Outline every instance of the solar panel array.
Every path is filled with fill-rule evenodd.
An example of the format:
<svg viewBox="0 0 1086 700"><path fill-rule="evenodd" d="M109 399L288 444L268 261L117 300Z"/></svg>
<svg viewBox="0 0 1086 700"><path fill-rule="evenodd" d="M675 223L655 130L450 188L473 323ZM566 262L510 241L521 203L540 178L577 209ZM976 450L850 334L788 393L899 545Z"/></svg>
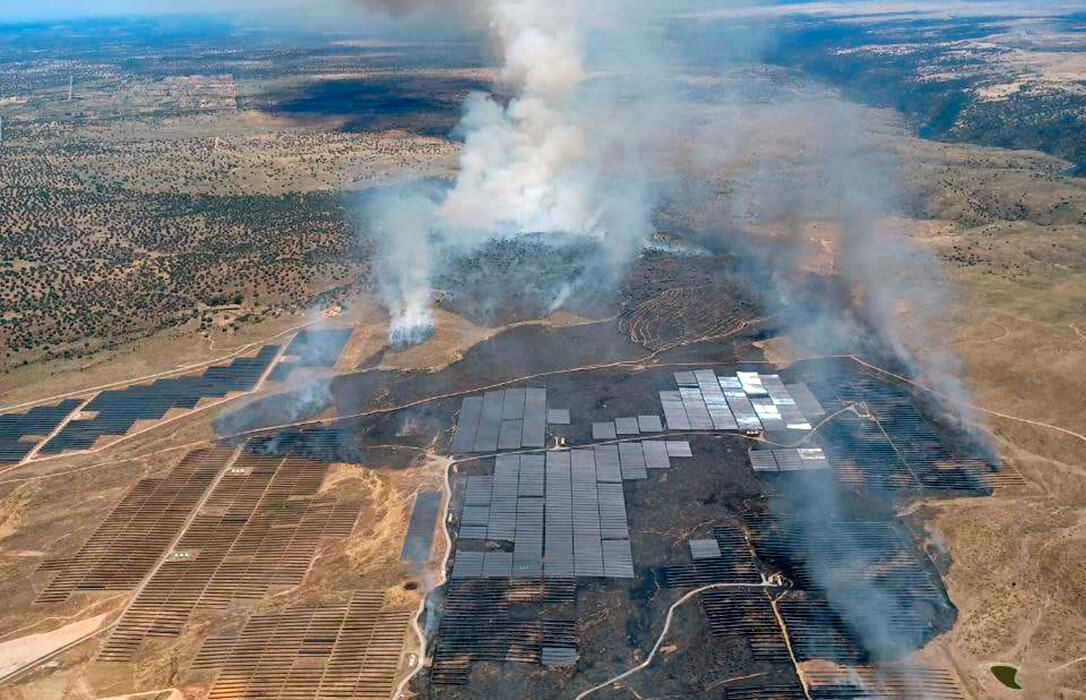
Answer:
<svg viewBox="0 0 1086 700"><path fill-rule="evenodd" d="M617 438L617 427L613 420L603 422L594 422L592 425L592 436L593 440L613 440Z"/></svg>
<svg viewBox="0 0 1086 700"><path fill-rule="evenodd" d="M1025 480L1011 467L998 468L981 459L959 453L948 445L918 411L911 395L903 389L866 374L838 365L823 369L824 379L808 382L826 410L833 412L849 406L859 406L864 416L851 412L842 413L822 428L822 445L834 466L837 478L845 484L876 489L915 488L983 492L998 487L1023 485Z"/></svg>
<svg viewBox="0 0 1086 700"><path fill-rule="evenodd" d="M272 433L251 438L245 443L244 450L252 454L274 456L292 456L329 462L360 463L364 461L365 453L359 434L348 425L341 425L332 427L308 427L279 429Z"/></svg>
<svg viewBox="0 0 1086 700"><path fill-rule="evenodd" d="M964 700L966 696L953 673L945 668L909 665L884 664L876 667L864 666L841 668L827 668L817 667L805 671L812 698L816 700L856 700L864 698L882 698L894 700Z"/></svg>
<svg viewBox="0 0 1086 700"><path fill-rule="evenodd" d="M765 683L753 686L741 687L730 687L724 691L723 700L809 700L807 693L797 677L794 681L786 683Z"/></svg>
<svg viewBox="0 0 1086 700"><path fill-rule="evenodd" d="M738 425L734 416L728 406L725 396L714 371L707 369L703 370L696 370L694 373L698 383L698 387L712 423L712 428L716 430L738 430ZM687 404L684 396L684 406Z"/></svg>
<svg viewBox="0 0 1086 700"><path fill-rule="evenodd" d="M811 430L810 419L778 375L760 375L754 372L738 372L736 376L718 377L712 369L674 372L678 391L660 391L659 396L667 425L670 430L729 431L792 430ZM819 415L825 415L822 409L804 385L799 389L805 398L801 404Z"/></svg>
<svg viewBox="0 0 1086 700"><path fill-rule="evenodd" d="M704 592L700 599L712 636L726 640L735 639L744 641L755 660L774 664L791 665L791 659L767 593L761 589L746 588L716 589Z"/></svg>
<svg viewBox="0 0 1086 700"><path fill-rule="evenodd" d="M691 588L716 583L745 584L759 584L762 580L745 534L740 528L731 526L714 527L712 540L716 547L716 556L703 556L711 553L703 546L698 551L699 556L694 556L691 564L666 567L663 571L663 579L665 587L674 588ZM693 554L695 539L690 542Z"/></svg>
<svg viewBox="0 0 1086 700"><path fill-rule="evenodd" d="M455 433L450 448L452 453L475 453L545 446L547 415L546 388L514 388L487 392L482 397L476 396L466 397L462 400Z"/></svg>
<svg viewBox="0 0 1086 700"><path fill-rule="evenodd" d="M557 408L547 409L547 423L553 425L570 425L571 423L570 413L569 409Z"/></svg>
<svg viewBox="0 0 1086 700"><path fill-rule="evenodd" d="M790 391L778 375L771 374L769 375L759 375L763 386L773 404L777 409L779 415L786 428L790 430L811 430L812 427L807 417Z"/></svg>
<svg viewBox="0 0 1086 700"><path fill-rule="evenodd" d="M832 521L812 518L820 516L806 515L783 522L773 515L750 513L747 517L758 559L765 565L781 571L794 585L780 600L779 609L799 661L822 658L845 664L867 662L868 646L859 641L857 626L864 619L878 619L896 639L915 648L921 647L935 624L933 617L946 603L944 594L920 562L905 535L899 532L892 521ZM824 587L823 571L848 571L850 576L834 580L835 595L852 601L844 610L829 605Z"/></svg>
<svg viewBox="0 0 1086 700"><path fill-rule="evenodd" d="M35 407L24 413L12 413L0 415L0 463L19 462L30 453L39 442L53 432L69 414L83 402L77 399L69 399L54 405Z"/></svg>
<svg viewBox="0 0 1086 700"><path fill-rule="evenodd" d="M759 450L751 449L748 453L752 466L756 472L779 473L802 471L827 470L831 468L829 462L821 448L783 448L770 450Z"/></svg>
<svg viewBox="0 0 1086 700"><path fill-rule="evenodd" d="M352 328L336 328L334 329L303 329L294 336L284 352L284 356L269 375L270 380L285 380L295 367L334 367L353 332Z"/></svg>
<svg viewBox="0 0 1086 700"><path fill-rule="evenodd" d="M637 418L640 433L652 433L663 432L664 428L661 420L658 415L639 415Z"/></svg>
<svg viewBox="0 0 1086 700"><path fill-rule="evenodd" d="M575 576L633 578L633 570L624 494L622 490L617 449L592 450L550 451L544 455L497 455L492 476L469 475L458 533L458 543L451 578L526 578ZM512 543L512 551L504 548L481 551L464 541L483 540Z"/></svg>
<svg viewBox="0 0 1086 700"><path fill-rule="evenodd" d="M181 529L192 510L203 496L218 474L233 459L234 451L225 449L196 450L185 456L165 477L142 479L129 491L84 544L71 558L46 562L41 569L58 572L36 599L36 603L52 603L64 601L75 591L121 590L135 587L154 566Z"/></svg>
<svg viewBox="0 0 1086 700"><path fill-rule="evenodd" d="M431 682L436 685L466 684L473 661L506 661L553 665L566 665L576 659L577 641L573 609L576 599L576 582L571 578L528 581L504 579L453 580L448 584L446 600L438 632L431 672Z"/></svg>
<svg viewBox="0 0 1086 700"><path fill-rule="evenodd" d="M696 560L703 559L714 559L722 557L718 542L714 539L692 539L688 541L692 559Z"/></svg>
<svg viewBox="0 0 1086 700"><path fill-rule="evenodd" d="M435 526L440 510L442 495L441 491L421 491L416 496L400 556L400 561L411 562L423 562L429 559L431 550Z"/></svg>
<svg viewBox="0 0 1086 700"><path fill-rule="evenodd" d="M350 535L359 514L360 504L331 501L318 494L329 464L291 458L271 458L243 453L233 462L184 533L175 549L189 556L170 557L160 566L121 618L100 653L99 660L127 662L135 659L145 638L155 636L178 636L195 608L221 609L238 600L256 600L284 587L296 586L303 580L324 538L343 540Z"/></svg>
<svg viewBox="0 0 1086 700"><path fill-rule="evenodd" d="M100 393L83 408L79 417L71 421L40 449L42 454L57 454L69 450L82 450L92 448L98 439L107 435L120 436L127 434L137 421L156 420L162 419L170 409L194 409L201 399L223 397L230 393L252 391L279 351L279 346L263 346L255 356L234 358L228 365L213 366L198 374L159 379L150 384L142 384Z"/></svg>
<svg viewBox="0 0 1086 700"><path fill-rule="evenodd" d="M624 480L640 480L647 479L646 464L642 444L638 442L624 442L618 444L619 456L622 476Z"/></svg>
<svg viewBox="0 0 1086 700"><path fill-rule="evenodd" d="M799 382L786 385L786 388L794 399L798 408L804 416L811 420L817 419L826 415L825 410L805 382Z"/></svg>
<svg viewBox="0 0 1086 700"><path fill-rule="evenodd" d="M386 700L392 693L402 656L404 639L413 612L390 608L382 591L357 591L348 605L328 605L292 608L281 612L252 615L238 634L215 636L207 639L196 656L192 669L196 671L216 671L215 679L207 700L232 700L236 698L257 698L303 700L308 698Z"/></svg>
<svg viewBox="0 0 1086 700"><path fill-rule="evenodd" d="M930 575L921 565L907 539L895 526L893 522L884 520L810 521L805 518L783 522L775 516L762 513L750 513L745 516L751 528L754 548L759 558L784 570L797 586L809 590L817 590L820 586L813 570L828 567L855 572L853 577L863 577L898 595L940 599L939 589L932 583Z"/></svg>
<svg viewBox="0 0 1086 700"><path fill-rule="evenodd" d="M789 594L777 602L797 661L809 661L813 659L828 659L836 663L855 665L868 662L868 652L841 618L824 598L800 594ZM879 619L887 634L899 633L900 624L895 615L887 615L880 610ZM857 608L863 606L863 602L858 600L853 603ZM906 645L908 637L897 637Z"/></svg>

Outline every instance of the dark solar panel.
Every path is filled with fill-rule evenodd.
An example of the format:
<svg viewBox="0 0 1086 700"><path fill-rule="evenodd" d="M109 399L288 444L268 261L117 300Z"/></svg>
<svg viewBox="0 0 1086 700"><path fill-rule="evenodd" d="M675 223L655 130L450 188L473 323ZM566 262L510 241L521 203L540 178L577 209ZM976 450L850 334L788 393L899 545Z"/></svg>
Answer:
<svg viewBox="0 0 1086 700"><path fill-rule="evenodd" d="M159 379L150 384L138 385L100 393L84 407L84 412L97 414L92 417L72 421L41 449L43 454L58 454L64 451L90 449L101 436L125 436L137 421L162 419L172 408L193 409L202 398L222 398L229 393L251 391L279 351L278 346L263 346L254 358L235 358L227 365L210 367L200 374Z"/></svg>
<svg viewBox="0 0 1086 700"><path fill-rule="evenodd" d="M26 412L0 415L0 462L19 462L34 449L39 440L33 438L43 438L50 434L68 415L80 405L81 401L77 399L69 399L54 405L34 407Z"/></svg>
<svg viewBox="0 0 1086 700"><path fill-rule="evenodd" d="M280 430L272 434L253 437L246 445L246 451L260 455L297 456L327 462L359 463L364 459L364 455L361 442L357 434L348 429L339 427L329 428L296 428Z"/></svg>
<svg viewBox="0 0 1086 700"><path fill-rule="evenodd" d="M341 329L304 329L296 334L287 348L285 354L298 357L295 364L299 366L316 366L329 367L334 366L353 331L350 327Z"/></svg>
<svg viewBox="0 0 1086 700"><path fill-rule="evenodd" d="M425 491L419 493L416 498L400 557L401 561L421 562L427 560L430 554L435 526L439 513L442 493L438 491Z"/></svg>

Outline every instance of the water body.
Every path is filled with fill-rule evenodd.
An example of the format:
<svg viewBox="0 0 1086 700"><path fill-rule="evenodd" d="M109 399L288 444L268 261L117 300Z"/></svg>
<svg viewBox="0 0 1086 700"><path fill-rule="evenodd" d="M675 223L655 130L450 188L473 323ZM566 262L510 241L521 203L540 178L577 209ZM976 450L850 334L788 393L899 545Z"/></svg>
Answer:
<svg viewBox="0 0 1086 700"><path fill-rule="evenodd" d="M1016 678L1018 669L1014 667L1005 665L997 665L990 668L993 675L1005 686L1012 689L1020 690L1021 686L1017 683Z"/></svg>

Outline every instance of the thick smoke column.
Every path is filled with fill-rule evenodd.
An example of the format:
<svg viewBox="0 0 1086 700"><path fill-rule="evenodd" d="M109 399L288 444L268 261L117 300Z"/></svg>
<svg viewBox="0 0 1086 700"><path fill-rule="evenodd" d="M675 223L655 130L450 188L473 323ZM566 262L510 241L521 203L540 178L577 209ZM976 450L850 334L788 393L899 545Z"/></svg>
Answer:
<svg viewBox="0 0 1086 700"><path fill-rule="evenodd" d="M378 241L379 287L393 319L389 340L402 344L420 339L432 329L429 307L431 277L446 255L466 252L490 240L529 233L586 236L601 240L604 273L618 269L650 234L649 215L651 209L638 160L643 148L637 130L616 127L615 90L590 77L586 64L586 47L590 32L599 29L607 14L598 5L566 0L491 0L476 7L483 12L502 61L501 80L514 94L508 105L480 92L469 95L458 131L464 140L456 182L443 193L402 187L390 196L381 196L367 211L372 236ZM602 114L612 123L605 129Z"/></svg>

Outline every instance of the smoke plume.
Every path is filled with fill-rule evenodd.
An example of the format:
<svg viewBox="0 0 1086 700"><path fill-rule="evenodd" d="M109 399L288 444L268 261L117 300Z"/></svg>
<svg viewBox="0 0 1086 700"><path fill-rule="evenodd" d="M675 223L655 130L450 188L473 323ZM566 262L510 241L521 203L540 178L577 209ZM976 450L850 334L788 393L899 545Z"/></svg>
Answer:
<svg viewBox="0 0 1086 700"><path fill-rule="evenodd" d="M635 127L633 115L647 90L623 94L621 77L603 74L608 60L630 48L629 37L615 39L628 26L612 22L614 8L571 0L491 0L473 5L457 5L464 13L484 16L501 63L500 81L512 95L507 104L483 92L468 96L457 132L464 140L455 182L442 191L406 183L367 207L367 221L378 248L379 288L392 317L390 340L395 343L413 342L431 330L430 301L433 275L449 256L466 253L492 240L538 233L557 239L586 236L599 241L600 261L593 274L612 279L651 233L649 183L641 162L647 149L646 130ZM594 74L586 62L590 43L599 63ZM436 3L424 2L413 7L429 8Z"/></svg>

